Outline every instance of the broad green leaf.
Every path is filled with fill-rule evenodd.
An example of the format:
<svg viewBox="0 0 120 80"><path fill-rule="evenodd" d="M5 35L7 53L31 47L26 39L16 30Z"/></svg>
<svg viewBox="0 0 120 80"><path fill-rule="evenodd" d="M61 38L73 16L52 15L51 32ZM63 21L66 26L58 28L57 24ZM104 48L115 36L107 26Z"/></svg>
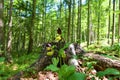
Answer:
<svg viewBox="0 0 120 80"><path fill-rule="evenodd" d="M5 57L0 57L0 62L3 62L5 59Z"/></svg>
<svg viewBox="0 0 120 80"><path fill-rule="evenodd" d="M53 65L57 66L59 62L59 58L52 58L52 61Z"/></svg>
<svg viewBox="0 0 120 80"><path fill-rule="evenodd" d="M45 70L57 71L60 69L56 66L54 65L50 65L46 67Z"/></svg>
<svg viewBox="0 0 120 80"><path fill-rule="evenodd" d="M65 78L65 79L69 77L69 76L75 72L75 67L74 66L70 66L65 65L61 66L61 67L58 73L59 73L59 77Z"/></svg>
<svg viewBox="0 0 120 80"><path fill-rule="evenodd" d="M59 56L63 58L67 57L66 56L66 55L63 49L60 49L59 52Z"/></svg>
<svg viewBox="0 0 120 80"><path fill-rule="evenodd" d="M86 80L86 75L83 73L76 72L72 74L67 80Z"/></svg>
<svg viewBox="0 0 120 80"><path fill-rule="evenodd" d="M102 77L108 75L120 75L120 73L117 69L111 68L107 68L107 69L103 71L99 71L97 74L97 76Z"/></svg>

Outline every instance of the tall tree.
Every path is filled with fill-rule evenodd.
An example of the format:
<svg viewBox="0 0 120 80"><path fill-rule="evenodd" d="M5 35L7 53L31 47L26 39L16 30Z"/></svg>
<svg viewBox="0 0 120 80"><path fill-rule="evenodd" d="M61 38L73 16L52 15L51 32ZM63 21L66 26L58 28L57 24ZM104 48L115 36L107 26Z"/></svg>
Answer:
<svg viewBox="0 0 120 80"><path fill-rule="evenodd" d="M35 21L36 9L36 0L33 0L33 7L32 11L31 24L30 22L31 26L30 24L29 35L29 39L28 52L26 53L28 53L32 52L33 44L33 30Z"/></svg>
<svg viewBox="0 0 120 80"><path fill-rule="evenodd" d="M115 36L115 0L113 0L113 17L112 30L112 46L114 44Z"/></svg>
<svg viewBox="0 0 120 80"><path fill-rule="evenodd" d="M46 40L46 8L47 0L43 0L43 8L42 21L42 26L44 31L43 34L44 35L43 38L43 42L47 41Z"/></svg>
<svg viewBox="0 0 120 80"><path fill-rule="evenodd" d="M89 46L90 42L90 0L88 0L88 16L87 23L88 21L87 32L87 46Z"/></svg>
<svg viewBox="0 0 120 80"><path fill-rule="evenodd" d="M79 0L78 3L78 16L77 29L77 41L78 39L80 44L82 39L81 24L81 14L82 4L82 0Z"/></svg>
<svg viewBox="0 0 120 80"><path fill-rule="evenodd" d="M62 5L62 0L60 0L60 12L59 10L60 14L60 23L62 20L62 7L63 3ZM63 24L59 23L59 26L62 27L62 25Z"/></svg>
<svg viewBox="0 0 120 80"><path fill-rule="evenodd" d="M13 62L11 53L12 43L12 10L13 0L10 0L10 5L9 12L9 16L8 27L9 25L8 37L7 48L7 52L6 54L7 60L10 64L11 63Z"/></svg>
<svg viewBox="0 0 120 80"><path fill-rule="evenodd" d="M3 21L3 4L4 0L0 0L0 53L1 55L1 50L3 50L3 47L4 43L3 45L4 42L4 38L3 34L4 34L3 30L4 26Z"/></svg>
<svg viewBox="0 0 120 80"><path fill-rule="evenodd" d="M65 33L64 37L67 41L68 40L67 37L68 39L67 28L69 28L65 26L68 26L68 19L67 15L68 17L67 10L67 4L66 0L64 0L63 4L64 2L64 7L65 19L65 24L64 29L65 27L65 31L66 35Z"/></svg>
<svg viewBox="0 0 120 80"><path fill-rule="evenodd" d="M98 22L97 35L97 42L99 45L99 41L100 33L99 35L100 31L100 5L101 1L100 3L101 0L99 0L98 7Z"/></svg>
<svg viewBox="0 0 120 80"><path fill-rule="evenodd" d="M109 0L109 16L108 29L108 45L110 42L109 38L110 40L110 28L111 24L110 26L111 18L110 12L111 6L111 0Z"/></svg>
<svg viewBox="0 0 120 80"><path fill-rule="evenodd" d="M68 34L67 37L68 35L67 41L70 42L70 38L71 38L70 34L71 28L71 1L72 0L68 1L68 7L69 11L68 24Z"/></svg>
<svg viewBox="0 0 120 80"><path fill-rule="evenodd" d="M120 41L120 14L119 12L119 17L118 24L119 24L118 29L118 44ZM120 12L120 0L119 1L119 10Z"/></svg>
<svg viewBox="0 0 120 80"><path fill-rule="evenodd" d="M74 23L75 15L75 0L71 0L73 1L72 4L73 2L72 13L72 33L71 40L72 42L76 39L75 38L74 35L75 37L74 31L75 33L75 27Z"/></svg>

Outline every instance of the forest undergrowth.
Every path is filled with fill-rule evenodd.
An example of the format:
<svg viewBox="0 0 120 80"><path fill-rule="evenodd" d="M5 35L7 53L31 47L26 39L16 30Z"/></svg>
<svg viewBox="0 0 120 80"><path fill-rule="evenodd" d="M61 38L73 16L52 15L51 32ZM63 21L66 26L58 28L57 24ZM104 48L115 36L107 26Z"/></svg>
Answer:
<svg viewBox="0 0 120 80"><path fill-rule="evenodd" d="M26 78L21 78L21 80L28 80L33 76L35 76L35 79L32 78L32 80L41 80L37 78L39 74L42 75L46 75L48 73L53 74L58 76L56 80L57 80L59 76L59 79L62 80L73 80L71 79L78 80L120 80L120 71L114 68L107 68L101 71L97 71L94 67L95 64L97 64L97 61L81 56L80 57L80 65L81 63L79 70L76 71L76 68L72 66L65 65L65 64L58 68L56 65L58 64L57 61L58 63L57 59L54 59L50 65L45 68L45 71L47 70L48 72L41 72L36 73L33 71L31 71L33 75L27 74ZM30 54L20 53L24 55L17 56L19 55L13 55L13 57L14 63L10 64L6 63L5 58L6 57L0 57L0 80L5 80L16 73L21 70L25 70L26 68L27 67L38 59L39 55L42 54L38 49L38 52L34 53L34 52ZM120 44L115 44L112 46L109 45L105 43L101 42L99 43L101 44L92 44L88 47L84 47L84 45L82 45L86 52L91 52L96 53L103 56L113 59L118 60L120 60ZM48 71L52 71L53 72L50 72ZM83 60L85 61L82 61Z"/></svg>

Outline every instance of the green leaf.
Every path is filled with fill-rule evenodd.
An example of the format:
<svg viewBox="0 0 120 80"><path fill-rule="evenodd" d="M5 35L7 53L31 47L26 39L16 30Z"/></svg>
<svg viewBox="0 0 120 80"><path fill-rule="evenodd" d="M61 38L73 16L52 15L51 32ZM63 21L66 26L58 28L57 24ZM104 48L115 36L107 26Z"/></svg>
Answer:
<svg viewBox="0 0 120 80"><path fill-rule="evenodd" d="M6 57L0 57L0 62L4 62L5 58Z"/></svg>
<svg viewBox="0 0 120 80"><path fill-rule="evenodd" d="M71 43L66 43L63 48L63 49L68 48L68 47L70 44Z"/></svg>
<svg viewBox="0 0 120 80"><path fill-rule="evenodd" d="M63 49L60 49L59 52L59 56L63 58L67 57L66 56L66 55Z"/></svg>
<svg viewBox="0 0 120 80"><path fill-rule="evenodd" d="M53 65L57 66L59 62L59 58L52 58L52 61Z"/></svg>
<svg viewBox="0 0 120 80"><path fill-rule="evenodd" d="M108 75L117 75L115 76L120 75L120 73L117 69L111 68L107 68L107 69L103 71L99 71L97 74L97 76L102 77Z"/></svg>
<svg viewBox="0 0 120 80"><path fill-rule="evenodd" d="M69 76L75 72L75 67L73 66L64 65L62 66L61 67L58 73L60 78L68 79L67 78L69 77L71 77Z"/></svg>
<svg viewBox="0 0 120 80"><path fill-rule="evenodd" d="M72 74L67 80L86 80L86 75L83 73L76 72Z"/></svg>
<svg viewBox="0 0 120 80"><path fill-rule="evenodd" d="M93 68L93 65L96 64L96 61L93 61L85 63L87 64L88 70Z"/></svg>
<svg viewBox="0 0 120 80"><path fill-rule="evenodd" d="M46 67L45 70L57 71L60 69L56 66L54 65L50 65Z"/></svg>

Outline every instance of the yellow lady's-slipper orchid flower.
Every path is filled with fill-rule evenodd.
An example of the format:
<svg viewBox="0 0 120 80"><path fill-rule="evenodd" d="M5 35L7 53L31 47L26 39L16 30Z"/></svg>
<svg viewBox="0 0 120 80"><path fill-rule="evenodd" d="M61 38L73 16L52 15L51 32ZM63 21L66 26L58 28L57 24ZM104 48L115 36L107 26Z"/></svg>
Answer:
<svg viewBox="0 0 120 80"><path fill-rule="evenodd" d="M48 52L49 51L51 50L51 47L48 47L46 48Z"/></svg>
<svg viewBox="0 0 120 80"><path fill-rule="evenodd" d="M54 50L52 50L48 52L47 53L48 56L52 56L54 54Z"/></svg>
<svg viewBox="0 0 120 80"><path fill-rule="evenodd" d="M55 42L59 42L62 38L61 39L61 35L59 35L55 38Z"/></svg>

